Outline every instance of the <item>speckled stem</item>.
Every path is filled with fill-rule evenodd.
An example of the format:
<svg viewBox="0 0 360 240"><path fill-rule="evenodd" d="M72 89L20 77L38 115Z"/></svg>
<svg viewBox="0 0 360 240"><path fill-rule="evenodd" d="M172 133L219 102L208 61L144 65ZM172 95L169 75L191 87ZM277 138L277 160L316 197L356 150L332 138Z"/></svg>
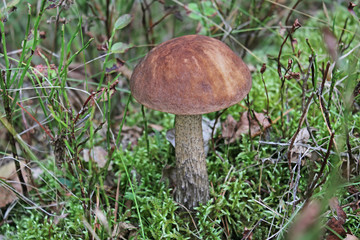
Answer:
<svg viewBox="0 0 360 240"><path fill-rule="evenodd" d="M182 204L189 209L192 209L202 203L206 203L209 198L209 187L207 170L206 165L206 157L204 152L204 148L202 130L202 115L176 115L175 120L175 145L177 177L176 182L176 190L175 197L176 201Z"/></svg>

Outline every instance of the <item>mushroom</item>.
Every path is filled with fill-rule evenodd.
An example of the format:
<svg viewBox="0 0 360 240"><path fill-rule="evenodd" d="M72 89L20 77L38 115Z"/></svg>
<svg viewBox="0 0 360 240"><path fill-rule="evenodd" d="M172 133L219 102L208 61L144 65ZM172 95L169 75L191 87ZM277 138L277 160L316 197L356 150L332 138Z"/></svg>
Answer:
<svg viewBox="0 0 360 240"><path fill-rule="evenodd" d="M149 108L160 111L175 114L175 135L176 179L175 200L189 209L193 209L201 203L206 203L209 198L209 186L206 165L206 157L204 153L202 133L202 114L218 111L240 102L249 92L252 84L250 71L241 59L224 43L213 38L199 35L188 35L169 40L152 49L136 66L130 80L130 86L133 97L140 103Z"/></svg>

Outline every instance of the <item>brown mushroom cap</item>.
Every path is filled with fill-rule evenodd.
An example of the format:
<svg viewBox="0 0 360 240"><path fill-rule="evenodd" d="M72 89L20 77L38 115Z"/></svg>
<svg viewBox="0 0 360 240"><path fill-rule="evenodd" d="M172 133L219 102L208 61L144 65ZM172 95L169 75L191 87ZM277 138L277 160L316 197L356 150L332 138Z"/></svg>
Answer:
<svg viewBox="0 0 360 240"><path fill-rule="evenodd" d="M164 42L153 49L144 57L134 70L130 82L130 87L133 95L136 100L145 106L152 109L180 115L189 115L202 114L217 111L228 107L237 103L243 99L250 90L252 84L250 71L244 63L227 45L220 41L213 38L199 35L187 35Z"/></svg>

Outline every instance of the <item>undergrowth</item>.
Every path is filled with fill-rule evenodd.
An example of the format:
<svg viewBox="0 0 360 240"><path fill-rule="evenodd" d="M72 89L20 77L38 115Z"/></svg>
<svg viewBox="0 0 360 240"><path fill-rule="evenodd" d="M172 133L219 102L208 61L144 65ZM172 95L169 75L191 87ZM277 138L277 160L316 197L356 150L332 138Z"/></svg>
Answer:
<svg viewBox="0 0 360 240"><path fill-rule="evenodd" d="M4 161L10 158L15 164L22 187L13 189L4 179L0 179L0 185L9 192L15 192L18 198L0 209L0 238L13 239L285 239L298 234L298 239L316 239L329 233L329 220L340 213L339 206L346 214L346 221L341 225L346 233L359 237L359 142L360 130L358 9L344 2L338 4L331 1L316 1L308 8L308 1L259 1L100 1L18 1L14 0L1 7L1 53L0 57L1 75L1 153ZM210 201L191 212L173 200L172 170L175 164L174 149L167 139L167 130L173 128L174 116L140 107L131 97L128 83L131 71L139 60L156 44L177 36L196 33L216 37L225 42L244 59L252 71L253 87L246 99L222 112L208 114L204 117L223 123L223 129L214 130L207 158L210 187ZM238 135L231 141L222 135L230 115L238 124L244 111L253 120L256 113L262 114L269 125L260 127L260 133L249 132ZM301 213L312 202L320 203L313 229L299 233L294 230ZM20 171L21 163L26 165L24 171Z"/></svg>

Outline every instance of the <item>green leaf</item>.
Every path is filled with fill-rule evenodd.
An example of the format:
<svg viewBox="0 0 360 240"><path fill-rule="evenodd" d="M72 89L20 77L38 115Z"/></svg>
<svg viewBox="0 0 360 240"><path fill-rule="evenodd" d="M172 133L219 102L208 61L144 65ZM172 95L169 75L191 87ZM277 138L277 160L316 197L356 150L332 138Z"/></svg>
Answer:
<svg viewBox="0 0 360 240"><path fill-rule="evenodd" d="M111 52L114 53L123 53L130 48L134 46L131 44L124 43L122 42L117 42L119 43L115 43L111 48Z"/></svg>
<svg viewBox="0 0 360 240"><path fill-rule="evenodd" d="M213 7L211 2L210 1L207 1L202 3L203 5L204 15L209 17L210 16L211 16L216 13L216 9L213 8L215 7Z"/></svg>
<svg viewBox="0 0 360 240"><path fill-rule="evenodd" d="M115 23L114 28L117 30L121 29L125 27L130 23L132 19L130 14L125 14L121 16L120 16Z"/></svg>
<svg viewBox="0 0 360 240"><path fill-rule="evenodd" d="M198 5L195 3L189 3L187 6L187 8L192 12L189 15L190 18L196 20L201 20L202 17L199 15L197 14L201 12L200 11ZM195 12L197 13L194 13Z"/></svg>

